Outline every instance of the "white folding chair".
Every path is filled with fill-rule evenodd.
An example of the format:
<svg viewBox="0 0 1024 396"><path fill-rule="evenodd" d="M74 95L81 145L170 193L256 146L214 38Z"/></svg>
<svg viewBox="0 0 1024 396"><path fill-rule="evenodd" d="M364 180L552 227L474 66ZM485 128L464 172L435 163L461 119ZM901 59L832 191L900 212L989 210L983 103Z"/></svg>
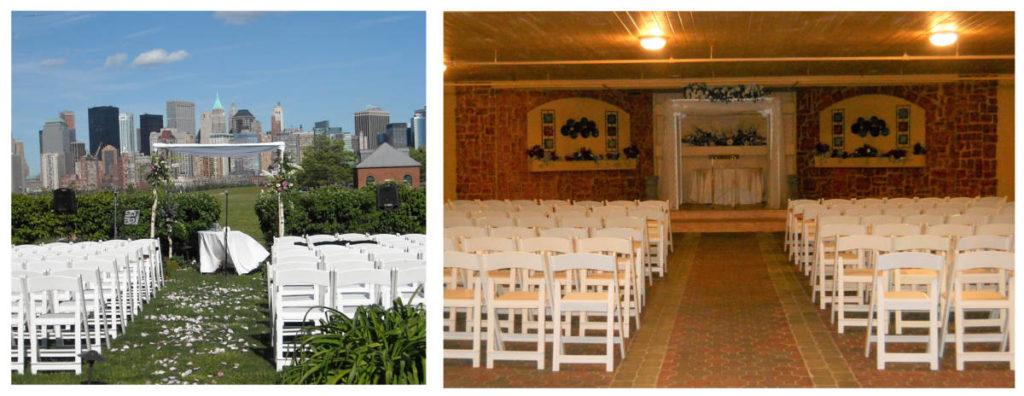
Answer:
<svg viewBox="0 0 1024 396"><path fill-rule="evenodd" d="M598 207L591 207L591 217L605 218L610 217L622 217L627 215L627 210L625 206L602 206Z"/></svg>
<svg viewBox="0 0 1024 396"><path fill-rule="evenodd" d="M91 269L87 268L73 268L52 272L50 276L75 277L80 278L83 289L83 300L88 331L92 336L91 348L101 353L104 341L109 348L111 339L109 329L107 325L106 299L103 293L104 287L101 274L98 268ZM73 313L76 309L77 301L55 301L54 312L59 313Z"/></svg>
<svg viewBox="0 0 1024 396"><path fill-rule="evenodd" d="M487 309L487 340L486 363L487 368L493 368L494 360L519 360L536 361L538 370L543 370L545 363L545 309L547 301L547 292L544 287L536 290L515 290L515 284L503 293L490 275L486 275L485 302ZM545 272L544 256L537 254L518 252L504 252L483 255L483 270L488 273L525 271ZM515 309L537 310L536 333L531 337L524 322L519 338L513 334L514 326L509 326L509 334L503 333L499 324L498 310L507 311L509 320L513 322ZM536 349L529 351L510 351L505 348L504 343L506 337L515 341L526 341L532 338L536 339Z"/></svg>
<svg viewBox="0 0 1024 396"><path fill-rule="evenodd" d="M887 362L915 362L928 363L932 370L938 370L939 358L939 298L940 294L939 285L943 268L943 257L926 253L914 252L901 252L880 255L875 265L875 278L873 291L877 325L877 369L884 370ZM928 336L888 335L889 311L910 311L926 313L928 317ZM901 270L916 269L938 272L940 276L932 279L926 290L902 291L897 281L895 288L891 288L890 277ZM886 344L890 342L923 342L927 345L926 352L912 352L898 353L886 351ZM869 315L868 337L870 342L871 315Z"/></svg>
<svg viewBox="0 0 1024 396"><path fill-rule="evenodd" d="M881 224L896 223L900 223L902 218L900 216L890 215L870 215L868 216L864 216L860 219L860 223L869 227L872 228L876 225Z"/></svg>
<svg viewBox="0 0 1024 396"><path fill-rule="evenodd" d="M585 200L581 201L575 201L573 205L583 207L590 208L604 206L604 203L602 202L590 200Z"/></svg>
<svg viewBox="0 0 1024 396"><path fill-rule="evenodd" d="M1007 212L1000 213L991 217L990 219L990 223L1002 223L1013 224L1015 223L1014 214L1012 210Z"/></svg>
<svg viewBox="0 0 1024 396"><path fill-rule="evenodd" d="M503 227L490 228L490 237L509 238L526 238L535 237L537 234L537 230L523 226L507 226Z"/></svg>
<svg viewBox="0 0 1024 396"><path fill-rule="evenodd" d="M444 320L445 327L444 334L444 340L471 340L471 346L469 350L444 347L442 356L446 359L470 359L474 368L479 367L481 350L481 326L483 295L481 284L486 281L486 275L482 275L480 259L480 254L446 251L444 255L444 269L449 274L468 273L462 282L457 281L445 282L449 287L445 288L443 295L443 312L449 316ZM457 328L457 314L460 309L466 309L466 316L464 330L460 332Z"/></svg>
<svg viewBox="0 0 1024 396"><path fill-rule="evenodd" d="M890 237L898 236L917 235L922 234L922 227L917 224L893 223L889 223L887 224L876 224L871 227L869 231L869 235L876 235Z"/></svg>
<svg viewBox="0 0 1024 396"><path fill-rule="evenodd" d="M595 237L576 240L578 253L592 253L606 255L615 257L617 267L616 274L608 272L593 272L583 273L580 282L582 290L601 289L607 285L607 281L613 278L618 279L616 284L619 289L620 300L619 305L624 314L621 318L624 322L621 329L623 330L622 337L628 338L632 327L631 322L635 322L638 330L640 326L639 320L641 311L639 295L640 280L636 271L638 257L634 248L632 238L605 237ZM581 335L589 328L592 323L587 315L583 315L580 320Z"/></svg>
<svg viewBox="0 0 1024 396"><path fill-rule="evenodd" d="M446 227L444 230L444 236L447 237L457 238L480 237L488 236L488 228L473 226L458 226L454 227Z"/></svg>
<svg viewBox="0 0 1024 396"><path fill-rule="evenodd" d="M923 215L918 215L904 216L903 223L919 225L920 226L926 226L944 224L945 222L945 217L938 215L929 215L921 214Z"/></svg>
<svg viewBox="0 0 1024 396"><path fill-rule="evenodd" d="M976 226L975 231L975 235L989 235L1010 236L1014 236L1014 224L1000 223L992 223L988 224L981 224Z"/></svg>
<svg viewBox="0 0 1024 396"><path fill-rule="evenodd" d="M965 214L961 215L952 215L947 218L946 223L949 224L969 224L967 225L988 224L988 216L982 215L976 215Z"/></svg>
<svg viewBox="0 0 1024 396"><path fill-rule="evenodd" d="M1009 363L1010 370L1014 370L1014 283L1012 278L1015 267L1013 252L981 251L957 255L954 262L951 305L954 312L955 327L956 369L962 371L966 362L981 361L1005 361ZM1005 320L999 340L999 348L995 351L965 351L965 343L973 341L966 332L966 323L965 310L992 310L999 310L1001 318ZM966 290L960 276L965 272L980 269L992 270L1002 275L1000 282L1004 286L996 290ZM989 341L983 338L981 342Z"/></svg>
<svg viewBox="0 0 1024 396"><path fill-rule="evenodd" d="M837 237L855 235L867 235L867 227L861 224L843 223L850 219L835 217L837 223L830 222L827 217L818 220L818 229L815 234L816 238L815 258L810 276L810 284L819 304L819 309L825 309L827 304L832 304L835 298L834 291L835 274L837 265L836 242ZM859 257L854 254L847 253L846 259L849 265ZM837 255L842 256L843 252Z"/></svg>
<svg viewBox="0 0 1024 396"><path fill-rule="evenodd" d="M620 303L619 291L618 268L615 257L601 254L576 253L549 257L550 271L579 271L583 272L598 271L611 273L613 277L605 280L603 287L596 287L592 290L586 290L561 294L560 280L552 279L553 320L556 322L554 328L561 329L561 312L579 312L583 314L602 314L605 318L605 332L604 337L606 346L604 355L571 355L566 353L564 344L579 339L589 338L581 328L579 337L572 337L557 329L553 338L553 371L559 371L562 364L569 363L605 363L607 373L614 371L614 344L618 342L621 356L625 354L623 336L624 332L622 310ZM617 329L619 336L614 335Z"/></svg>
<svg viewBox="0 0 1024 396"><path fill-rule="evenodd" d="M490 227L513 226L517 225L514 218L508 217L477 217L474 222L475 225L479 227Z"/></svg>
<svg viewBox="0 0 1024 396"><path fill-rule="evenodd" d="M970 204L973 206L977 206L998 207L1006 203L1008 197L1004 196L987 196L985 197L979 197Z"/></svg>
<svg viewBox="0 0 1024 396"><path fill-rule="evenodd" d="M398 298L405 304L418 304L425 305L424 295L425 297L426 269L424 264L419 266L412 266L403 268L399 267L392 267L391 297L389 301L393 301Z"/></svg>
<svg viewBox="0 0 1024 396"><path fill-rule="evenodd" d="M516 220L516 224L520 227L545 228L553 228L557 227L555 219L553 218L541 216L526 216L524 217L518 217Z"/></svg>
<svg viewBox="0 0 1024 396"><path fill-rule="evenodd" d="M26 292L25 277L12 276L11 281L11 326L12 344L11 348L12 360L12 369L19 374L24 374L25 370L25 364L27 357L27 349L25 343L28 338L26 335L29 325L28 316L28 306L30 299Z"/></svg>
<svg viewBox="0 0 1024 396"><path fill-rule="evenodd" d="M966 209L963 213L965 215L976 215L990 217L998 214L1000 209L995 206L971 206Z"/></svg>
<svg viewBox="0 0 1024 396"><path fill-rule="evenodd" d="M587 228L559 227L560 228L541 229L537 231L540 237L554 237L570 239L575 238L585 238L589 237L589 232Z"/></svg>
<svg viewBox="0 0 1024 396"><path fill-rule="evenodd" d="M311 325L328 318L328 311L320 307L334 307L334 296L330 271L310 269L291 269L289 270L274 270L274 289L271 294L273 300L272 315L276 367L278 371L291 364L292 356L299 344L295 337L301 335ZM301 294L296 290L304 290Z"/></svg>
<svg viewBox="0 0 1024 396"><path fill-rule="evenodd" d="M579 217L567 216L559 219L559 226L564 227L581 228L586 229L599 228L603 227L602 218L598 216L584 217Z"/></svg>
<svg viewBox="0 0 1024 396"><path fill-rule="evenodd" d="M892 249L892 239L886 236L869 235L838 236L834 253L836 266L834 279L833 299L831 316L837 327L838 333L843 334L846 327L853 326L867 326L867 318L851 317L846 314L852 312L866 313L870 307L870 302L867 298L872 287L873 277L872 265L878 254L883 253L889 253ZM847 296L850 291L854 292L854 296Z"/></svg>
<svg viewBox="0 0 1024 396"><path fill-rule="evenodd" d="M444 223L445 227L461 227L474 226L474 222L471 218L464 216L447 215L447 212L444 218Z"/></svg>
<svg viewBox="0 0 1024 396"><path fill-rule="evenodd" d="M31 298L36 295L44 295L46 299L52 299L62 295L68 298L65 312L55 310L60 301L51 301L40 306L33 302L28 303L29 315L29 351L31 358L30 370L33 375L41 371L60 371L73 370L77 376L81 373L82 353L91 348L91 340L87 318L83 288L80 277L56 276L26 277L26 294ZM73 345L67 346L67 332L71 332ZM53 307L49 311L44 307Z"/></svg>

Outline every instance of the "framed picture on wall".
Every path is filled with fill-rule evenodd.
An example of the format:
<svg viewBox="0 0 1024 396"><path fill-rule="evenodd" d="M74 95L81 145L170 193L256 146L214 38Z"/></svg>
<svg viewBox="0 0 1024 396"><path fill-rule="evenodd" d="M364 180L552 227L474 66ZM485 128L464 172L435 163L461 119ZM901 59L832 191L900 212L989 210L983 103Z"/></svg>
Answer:
<svg viewBox="0 0 1024 396"><path fill-rule="evenodd" d="M841 124L837 124L833 126L833 134L836 135L842 135L843 133L843 127Z"/></svg>
<svg viewBox="0 0 1024 396"><path fill-rule="evenodd" d="M898 137L898 144L901 145L909 145L909 135L907 134L899 134Z"/></svg>
<svg viewBox="0 0 1024 396"><path fill-rule="evenodd" d="M553 136L553 127L551 126L544 126L543 129L543 134L546 136Z"/></svg>
<svg viewBox="0 0 1024 396"><path fill-rule="evenodd" d="M843 137L834 137L833 140L833 146L836 147L841 147L844 145L844 141Z"/></svg>
<svg viewBox="0 0 1024 396"><path fill-rule="evenodd" d="M554 139L544 139L544 148L547 149L554 149Z"/></svg>
<svg viewBox="0 0 1024 396"><path fill-rule="evenodd" d="M613 150L617 149L617 140L608 140L607 143L607 147L609 150Z"/></svg>
<svg viewBox="0 0 1024 396"><path fill-rule="evenodd" d="M617 136L617 127L611 126L607 128L607 136L612 137Z"/></svg>
<svg viewBox="0 0 1024 396"><path fill-rule="evenodd" d="M842 109L838 109L833 112L832 117L833 122L838 123L842 123L843 121L843 116L844 114Z"/></svg>
<svg viewBox="0 0 1024 396"><path fill-rule="evenodd" d="M613 112L608 112L606 115L606 123L609 124L617 124L617 114Z"/></svg>
<svg viewBox="0 0 1024 396"><path fill-rule="evenodd" d="M901 132L907 132L909 129L909 123L906 121L902 121L898 122L898 131Z"/></svg>
<svg viewBox="0 0 1024 396"><path fill-rule="evenodd" d="M547 111L543 111L542 114L542 122L546 124L550 124L554 123L554 112L549 110Z"/></svg>

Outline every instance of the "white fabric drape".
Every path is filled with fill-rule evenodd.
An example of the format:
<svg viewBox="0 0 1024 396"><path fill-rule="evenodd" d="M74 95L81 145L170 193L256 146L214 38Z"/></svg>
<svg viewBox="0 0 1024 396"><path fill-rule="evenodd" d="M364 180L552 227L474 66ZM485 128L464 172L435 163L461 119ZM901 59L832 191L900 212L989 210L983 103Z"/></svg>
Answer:
<svg viewBox="0 0 1024 396"><path fill-rule="evenodd" d="M227 253L238 274L246 274L258 268L260 263L269 256L269 252L253 238L241 231L232 231L229 227ZM224 241L225 231L199 231L199 237L200 268L202 273L213 273L224 264L225 256Z"/></svg>
<svg viewBox="0 0 1024 396"><path fill-rule="evenodd" d="M729 205L746 205L760 203L763 199L763 177L761 168L707 168L694 170L691 179L688 201L704 204Z"/></svg>
<svg viewBox="0 0 1024 396"><path fill-rule="evenodd" d="M257 154L268 151L277 150L285 150L285 142L268 142L266 143L250 143L228 144L176 144L156 143L152 144L154 149L167 149L172 151L201 156L212 157L237 157Z"/></svg>

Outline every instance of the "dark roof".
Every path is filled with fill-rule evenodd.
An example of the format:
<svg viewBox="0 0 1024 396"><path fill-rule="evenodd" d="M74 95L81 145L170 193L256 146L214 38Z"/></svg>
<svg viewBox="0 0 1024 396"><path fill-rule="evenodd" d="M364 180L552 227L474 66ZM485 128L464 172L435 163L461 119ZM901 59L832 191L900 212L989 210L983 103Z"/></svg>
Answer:
<svg viewBox="0 0 1024 396"><path fill-rule="evenodd" d="M255 117L246 109L243 109L239 110L235 113L235 117Z"/></svg>
<svg viewBox="0 0 1024 396"><path fill-rule="evenodd" d="M406 154L399 151L387 143L383 143L355 167L356 169L375 168L408 167L419 167L421 164Z"/></svg>

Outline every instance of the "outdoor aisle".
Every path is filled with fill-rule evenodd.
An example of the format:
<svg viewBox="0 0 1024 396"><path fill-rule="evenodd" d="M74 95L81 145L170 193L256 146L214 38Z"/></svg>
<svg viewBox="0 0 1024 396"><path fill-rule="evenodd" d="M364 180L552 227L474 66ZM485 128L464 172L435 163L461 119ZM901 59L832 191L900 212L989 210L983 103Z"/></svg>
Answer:
<svg viewBox="0 0 1024 396"><path fill-rule="evenodd" d="M273 354L269 346L269 329L264 276L258 274L228 276L201 274L193 270L169 271L166 285L154 300L145 306L138 319L129 323L127 333L113 342L113 347L102 352L110 361L96 363L95 378L109 384L123 383L128 384L239 384L275 383L277 376L269 357ZM69 373L41 373L35 376L12 375L13 383L79 383L85 379L84 370L81 378Z"/></svg>

